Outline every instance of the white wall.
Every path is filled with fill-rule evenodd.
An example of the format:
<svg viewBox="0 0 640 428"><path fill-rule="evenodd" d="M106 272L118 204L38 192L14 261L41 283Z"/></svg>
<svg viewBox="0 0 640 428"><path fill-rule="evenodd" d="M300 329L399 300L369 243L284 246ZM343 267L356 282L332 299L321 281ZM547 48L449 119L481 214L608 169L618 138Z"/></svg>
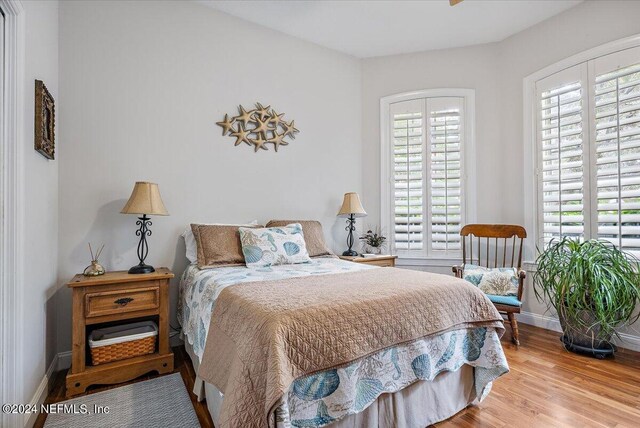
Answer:
<svg viewBox="0 0 640 428"><path fill-rule="evenodd" d="M467 191L482 195L488 189L499 188L502 177L494 173L501 168L500 128L496 111L499 106L499 93L497 85L497 49L495 44L374 58L363 60L362 76L363 140L362 154L363 162L363 196L369 216L366 220L374 225L380 223L380 97L417 90L440 88L466 88L475 89L476 109L476 159L471 159L476 165L477 182L468 183ZM482 222L501 221L502 205L493 198L477 197L477 219ZM444 273L451 273L450 265L431 266L429 270Z"/></svg>
<svg viewBox="0 0 640 428"><path fill-rule="evenodd" d="M25 61L23 129L24 145L24 201L25 205L24 232L24 284L16 284L22 287L23 302L22 315L23 341L22 350L18 353L23 372L20 377L23 381L23 403L29 403L56 354L56 309L54 294L57 286L58 268L58 184L59 160L48 160L34 150L34 79L42 80L56 101L56 108L60 105L58 81L58 1L30 1L23 2L25 18ZM56 144L60 146L62 139L59 124L59 116L56 116Z"/></svg>
<svg viewBox="0 0 640 428"><path fill-rule="evenodd" d="M501 181L501 187L503 218L524 225L523 197L525 192L524 174L523 131L523 79L538 70L578 53L603 44L639 33L640 2L616 1L589 1L547 20L504 41L499 44L500 65L501 107L499 111L504 120L501 130L501 144L507 157L504 162L504 176L510 178ZM544 314L546 306L538 302L534 296L530 274L525 293L523 310L537 314ZM638 332L631 329L622 331L630 332L640 338ZM640 325L635 326L636 331Z"/></svg>
<svg viewBox="0 0 640 428"><path fill-rule="evenodd" d="M371 218L379 218L379 99L384 96L414 90L447 87L461 87L476 89L476 157L478 208L478 221L524 224L523 79L536 71L574 54L605 43L639 33L640 2L614 1L588 1L521 32L499 43L405 55L389 56L363 60L363 195ZM538 315L545 314L545 306L537 302L533 293L530 274L525 292L523 310ZM425 266L421 269L445 273L450 271L441 266ZM640 336L637 331L626 330L637 336L640 344Z"/></svg>
<svg viewBox="0 0 640 428"><path fill-rule="evenodd" d="M328 244L337 251L344 247L344 221L335 217L345 191L361 191L360 63L356 59L272 31L191 2L62 2L60 9L60 90L64 103L61 108L61 126L65 131L65 141L60 150L60 283L81 271L89 262L87 243L107 245L101 260L108 270L126 269L137 263L135 217L119 214L137 179L157 182L170 217L154 217L148 262L156 266L169 266L179 275L186 266L181 232L191 221L218 222L244 222L255 219L264 222L272 218L319 219L323 223ZM221 136L221 129L216 124L226 113L235 114L238 103L248 108L255 102L269 103L300 129L296 139L277 153L272 150L256 153L246 145L234 147L232 138ZM60 290L59 351L70 350L70 293L64 288ZM173 281L174 303L177 281Z"/></svg>

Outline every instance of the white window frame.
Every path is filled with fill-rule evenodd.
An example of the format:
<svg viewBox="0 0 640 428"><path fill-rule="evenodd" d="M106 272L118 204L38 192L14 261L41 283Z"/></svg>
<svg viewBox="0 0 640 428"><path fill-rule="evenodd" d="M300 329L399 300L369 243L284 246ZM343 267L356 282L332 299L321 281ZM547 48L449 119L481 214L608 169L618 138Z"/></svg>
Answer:
<svg viewBox="0 0 640 428"><path fill-rule="evenodd" d="M390 242L393 246L393 233L394 227L391 214L393 204L391 188L393 184L391 147L392 143L390 136L390 108L392 104L400 102L427 98L450 97L464 98L463 137L463 143L461 147L462 186L461 199L463 203L463 223L472 223L476 221L477 203L476 191L475 110L475 90L463 88L439 88L415 91L391 95L380 98L380 122L381 162L380 166L381 224L383 228L391 238ZM425 254L421 256L415 255L399 255L406 265L417 265L448 266L460 262L460 257L442 256L427 256L425 247Z"/></svg>
<svg viewBox="0 0 640 428"><path fill-rule="evenodd" d="M538 159L540 150L537 144L536 125L538 116L536 82L564 70L613 53L640 46L640 34L633 36L612 42L584 51L542 69L528 76L523 79L523 133L524 155L524 198L525 226L529 234L529 239L525 240L524 258L527 265L535 268L536 248L543 244L539 214L539 183ZM587 91L587 97L591 97L591 88L586 87L582 89ZM591 226L585 216L585 232ZM586 200L592 197L585 192ZM590 132L590 123L585 132ZM588 106L587 115L591 114Z"/></svg>

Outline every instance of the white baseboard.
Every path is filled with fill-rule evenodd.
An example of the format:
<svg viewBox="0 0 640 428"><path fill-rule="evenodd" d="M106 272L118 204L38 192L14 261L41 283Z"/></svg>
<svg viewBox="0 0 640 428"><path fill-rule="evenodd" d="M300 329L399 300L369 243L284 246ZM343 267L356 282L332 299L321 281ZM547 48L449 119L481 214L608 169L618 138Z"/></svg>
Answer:
<svg viewBox="0 0 640 428"><path fill-rule="evenodd" d="M517 320L522 323L542 328L549 330L558 332L562 332L560 324L557 318L546 315L542 315L534 313L524 311L517 315Z"/></svg>
<svg viewBox="0 0 640 428"><path fill-rule="evenodd" d="M54 356L54 357L29 404L32 407L39 407L46 399L53 381L53 374L58 370L59 360L59 354ZM23 425L25 427L33 427L39 413L35 412L33 413L25 413Z"/></svg>
<svg viewBox="0 0 640 428"><path fill-rule="evenodd" d="M557 318L552 316L536 314L529 312L521 312L517 317L518 322L558 332L562 331L560 324ZM619 347L634 351L640 352L640 336L622 333L620 334L621 340L614 337L614 343Z"/></svg>

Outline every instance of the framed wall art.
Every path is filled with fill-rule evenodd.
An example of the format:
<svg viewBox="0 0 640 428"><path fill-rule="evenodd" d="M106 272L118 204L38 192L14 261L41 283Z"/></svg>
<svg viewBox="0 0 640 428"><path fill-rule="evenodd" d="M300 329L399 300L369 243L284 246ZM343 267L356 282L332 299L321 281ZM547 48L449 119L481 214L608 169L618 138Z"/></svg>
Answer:
<svg viewBox="0 0 640 428"><path fill-rule="evenodd" d="M34 121L35 125L34 136L34 149L50 160L54 160L55 152L55 102L53 98L42 81L35 79L35 116Z"/></svg>

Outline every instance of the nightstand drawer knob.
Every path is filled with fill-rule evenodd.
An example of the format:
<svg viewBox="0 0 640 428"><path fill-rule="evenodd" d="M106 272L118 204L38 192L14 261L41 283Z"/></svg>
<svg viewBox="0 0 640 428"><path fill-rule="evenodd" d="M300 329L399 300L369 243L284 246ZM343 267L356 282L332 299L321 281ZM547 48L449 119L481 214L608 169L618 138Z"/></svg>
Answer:
<svg viewBox="0 0 640 428"><path fill-rule="evenodd" d="M132 298L122 298L115 300L114 303L124 307L125 306L129 303L135 299Z"/></svg>

